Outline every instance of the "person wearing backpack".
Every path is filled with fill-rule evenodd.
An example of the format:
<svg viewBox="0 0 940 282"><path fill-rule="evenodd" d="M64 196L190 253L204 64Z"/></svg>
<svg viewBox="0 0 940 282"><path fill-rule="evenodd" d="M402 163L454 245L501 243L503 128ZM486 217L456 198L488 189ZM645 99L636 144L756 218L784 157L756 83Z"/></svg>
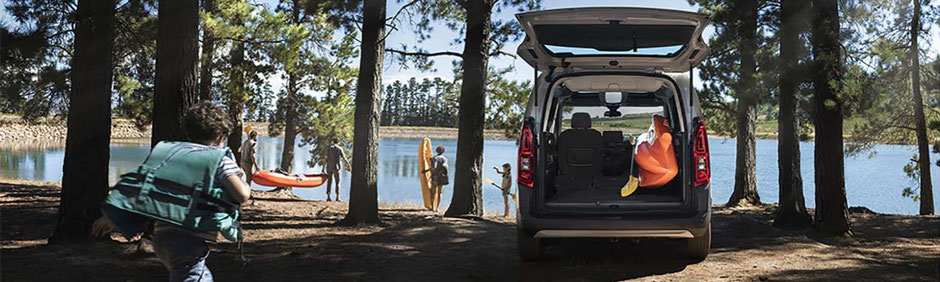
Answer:
<svg viewBox="0 0 940 282"><path fill-rule="evenodd" d="M224 111L210 102L200 102L187 109L182 124L182 129L189 142L162 141L155 146L142 165L136 170L123 175L101 207L103 216L93 223L92 232L95 236L105 236L115 229L128 239L138 238L150 221L155 220L152 242L156 256L169 272L169 281L212 281L212 275L206 265L206 260L210 252L207 243L216 241L220 232L227 240L242 242L241 230L237 221L239 206L250 198L251 188L241 179L243 171L235 162L233 152L224 146L233 125Z"/></svg>
<svg viewBox="0 0 940 282"><path fill-rule="evenodd" d="M431 193L432 211L437 212L440 202L440 198L443 191L443 186L449 184L448 167L448 163L447 158L443 155L446 150L444 146L440 145L435 148L437 155L430 158L431 167L423 172L431 171Z"/></svg>

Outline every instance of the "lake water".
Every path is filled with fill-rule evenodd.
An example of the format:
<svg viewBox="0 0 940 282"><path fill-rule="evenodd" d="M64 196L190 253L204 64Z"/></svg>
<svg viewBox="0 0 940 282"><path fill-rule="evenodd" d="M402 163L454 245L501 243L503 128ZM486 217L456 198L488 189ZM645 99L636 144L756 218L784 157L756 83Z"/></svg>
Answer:
<svg viewBox="0 0 940 282"><path fill-rule="evenodd" d="M901 214L917 214L919 203L900 195L903 187L913 185L901 169L916 151L914 146L882 145L876 147L877 154L869 159L868 155L846 159L846 187L849 206L865 206L877 212ZM417 175L417 149L420 139L398 139L384 138L379 141L378 196L381 204L390 206L401 205L417 206L422 204ZM61 180L64 149L60 147L31 148L25 149L5 147L0 146L0 178L33 180L57 182ZM710 143L712 163L712 197L714 203L725 203L730 196L734 184L735 143L733 139L711 138ZM757 140L757 168L758 190L762 201L770 204L778 200L776 140ZM112 145L109 177L112 184L116 182L119 175L135 168L148 154L149 144ZM516 164L516 145L514 141L486 140L484 155L484 176L500 184L500 176L491 168L506 163ZM261 137L258 143L258 160L261 168L270 169L279 165L283 137ZM812 143L801 143L804 190L808 207L814 207L813 152ZM483 189L485 213L496 214L502 212L502 198L499 190L486 183ZM307 167L306 163L310 156L308 149L297 146L294 161L295 172L318 173L321 169ZM315 200L325 200L325 185L317 188L295 188L294 193L302 197ZM432 140L433 146L444 145L448 150L445 154L450 162L451 171L454 167L456 140ZM341 177L341 198L348 201L350 172L343 171ZM453 185L447 185L442 198L441 208L445 210L451 199ZM935 189L940 190L940 168L931 165ZM266 189L270 188L253 185L254 189Z"/></svg>

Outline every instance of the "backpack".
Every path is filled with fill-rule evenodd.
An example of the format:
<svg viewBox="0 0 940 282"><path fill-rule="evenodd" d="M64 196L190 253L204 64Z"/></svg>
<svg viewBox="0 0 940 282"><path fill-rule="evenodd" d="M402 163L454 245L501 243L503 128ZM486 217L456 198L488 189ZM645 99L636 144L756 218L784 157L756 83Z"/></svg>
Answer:
<svg viewBox="0 0 940 282"><path fill-rule="evenodd" d="M207 232L218 231L227 239L234 242L241 240L241 231L238 221L239 207L228 193L215 178L216 171L223 157L233 157L229 148L213 148L186 142L164 142L157 143L142 165L132 172L123 175L101 207L102 212L127 239L143 231L149 220L160 220L196 232Z"/></svg>
<svg viewBox="0 0 940 282"><path fill-rule="evenodd" d="M432 171L432 180L435 184L440 185L449 185L448 169L448 165L446 161L443 161L440 166L435 167Z"/></svg>

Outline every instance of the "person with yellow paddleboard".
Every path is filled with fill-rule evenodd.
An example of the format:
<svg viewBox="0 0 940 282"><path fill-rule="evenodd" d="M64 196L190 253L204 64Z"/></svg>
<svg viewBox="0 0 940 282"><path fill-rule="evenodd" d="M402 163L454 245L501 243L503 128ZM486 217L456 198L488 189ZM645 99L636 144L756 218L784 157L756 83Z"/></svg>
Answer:
<svg viewBox="0 0 940 282"><path fill-rule="evenodd" d="M443 190L443 186L449 184L448 167L448 163L447 158L443 155L446 150L444 146L440 145L435 148L436 155L430 158L430 167L420 172L423 173L431 172L430 198L431 210L437 212L440 201L440 196Z"/></svg>

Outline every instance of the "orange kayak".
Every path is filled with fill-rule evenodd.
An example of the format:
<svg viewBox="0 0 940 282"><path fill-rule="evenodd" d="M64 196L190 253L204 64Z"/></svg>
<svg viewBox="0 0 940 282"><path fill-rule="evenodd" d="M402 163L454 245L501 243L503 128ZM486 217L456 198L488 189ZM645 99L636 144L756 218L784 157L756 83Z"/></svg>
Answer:
<svg viewBox="0 0 940 282"><path fill-rule="evenodd" d="M635 149L634 157L639 169L639 187L659 187L665 185L677 175L678 167L673 146L673 139L668 121L662 115L653 115L653 123L649 132L638 137L638 144Z"/></svg>
<svg viewBox="0 0 940 282"><path fill-rule="evenodd" d="M326 181L326 174L319 174L289 175L267 170L263 170L255 173L254 172L252 181L262 186L275 187L287 187L310 188L321 186Z"/></svg>

